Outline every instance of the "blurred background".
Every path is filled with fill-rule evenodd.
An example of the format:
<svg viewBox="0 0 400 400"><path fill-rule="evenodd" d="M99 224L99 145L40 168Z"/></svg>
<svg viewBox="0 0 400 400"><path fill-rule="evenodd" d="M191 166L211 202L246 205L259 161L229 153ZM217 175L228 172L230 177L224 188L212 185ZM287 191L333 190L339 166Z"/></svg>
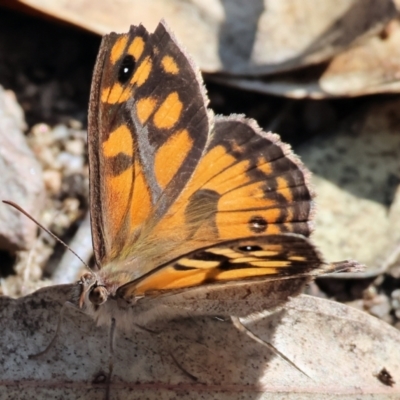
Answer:
<svg viewBox="0 0 400 400"><path fill-rule="evenodd" d="M313 238L327 259L331 261L353 258L367 265L366 270L360 274L319 280L307 288L309 293L338 300L367 311L400 329L400 47L399 0L252 0L149 0L145 2L136 0L77 0L70 2L43 0L0 0L0 198L16 202L67 243L89 263L92 256L88 207L88 173L86 141L87 111L92 70L102 34L127 31L130 25L143 23L150 32L163 17L199 66L203 74L212 109L218 114L243 113L256 120L264 130L278 132L284 141L290 143L312 172L318 207ZM1 293L13 297L24 295L44 285L72 282L78 278L83 268L79 260L25 217L8 206L0 204L0 257Z"/></svg>

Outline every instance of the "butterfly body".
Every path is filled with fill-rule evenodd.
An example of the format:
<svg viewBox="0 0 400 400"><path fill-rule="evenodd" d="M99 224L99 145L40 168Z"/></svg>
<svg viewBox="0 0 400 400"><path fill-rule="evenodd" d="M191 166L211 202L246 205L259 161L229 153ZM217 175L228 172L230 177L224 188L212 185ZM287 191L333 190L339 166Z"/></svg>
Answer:
<svg viewBox="0 0 400 400"><path fill-rule="evenodd" d="M262 131L254 121L239 115L215 117L207 107L208 101L199 71L162 21L153 33L148 33L143 26L133 26L127 34L112 34L104 36L95 67L90 100L88 136L92 233L97 271L85 274L73 296L78 305L102 324L114 318L120 326L133 320L139 324L159 317L168 318L180 315L244 315L279 305L292 295L296 295L310 278L330 269L308 238L311 232L314 206L308 171L278 135Z"/></svg>

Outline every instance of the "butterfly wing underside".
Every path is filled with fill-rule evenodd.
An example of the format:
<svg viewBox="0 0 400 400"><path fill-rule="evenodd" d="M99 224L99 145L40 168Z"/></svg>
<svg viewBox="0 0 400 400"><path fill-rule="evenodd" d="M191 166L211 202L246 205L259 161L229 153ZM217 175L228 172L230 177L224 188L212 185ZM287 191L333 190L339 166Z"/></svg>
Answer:
<svg viewBox="0 0 400 400"><path fill-rule="evenodd" d="M118 295L128 300L132 300L136 297L173 290L178 290L190 287L204 287L211 284L225 284L230 282L262 279L270 281L294 277L307 280L323 263L321 255L308 239L301 235L291 234L271 235L256 238L252 237L225 242L218 245L198 250L158 268L154 271L136 282L131 282L118 289Z"/></svg>

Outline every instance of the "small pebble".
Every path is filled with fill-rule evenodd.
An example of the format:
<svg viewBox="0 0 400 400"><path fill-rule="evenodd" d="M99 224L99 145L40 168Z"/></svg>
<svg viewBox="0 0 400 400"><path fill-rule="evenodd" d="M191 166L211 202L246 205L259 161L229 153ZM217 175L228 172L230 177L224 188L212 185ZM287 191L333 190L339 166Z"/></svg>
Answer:
<svg viewBox="0 0 400 400"><path fill-rule="evenodd" d="M82 156L83 152L84 154L85 148L84 143L80 140L75 140L77 139L73 140L70 140L65 143L65 150L73 155L78 156Z"/></svg>
<svg viewBox="0 0 400 400"><path fill-rule="evenodd" d="M42 145L38 144L33 146L33 149L39 161L42 165L44 169L48 168L57 169L60 167L60 163L57 161L56 157L52 148L47 146L48 145Z"/></svg>
<svg viewBox="0 0 400 400"><path fill-rule="evenodd" d="M390 269L388 272L392 277L396 279L400 279L400 265L396 265L391 268Z"/></svg>
<svg viewBox="0 0 400 400"><path fill-rule="evenodd" d="M66 198L63 203L63 209L67 212L75 212L79 210L80 203L78 199L74 198Z"/></svg>
<svg viewBox="0 0 400 400"><path fill-rule="evenodd" d="M46 189L52 194L56 194L60 192L61 189L62 177L61 173L59 171L51 169L50 169L43 171L43 177Z"/></svg>
<svg viewBox="0 0 400 400"><path fill-rule="evenodd" d="M399 310L400 312L400 289L397 289L393 291L391 295L392 302L392 306L395 310Z"/></svg>
<svg viewBox="0 0 400 400"><path fill-rule="evenodd" d="M57 232L59 232L63 229L64 229L68 228L71 224L70 218L67 215L60 212L54 216L53 223L53 228L55 231L58 227Z"/></svg>
<svg viewBox="0 0 400 400"><path fill-rule="evenodd" d="M40 123L35 125L31 128L31 129L30 133L34 136L39 137L51 137L50 133L51 129L50 129L49 125L48 125L44 123Z"/></svg>
<svg viewBox="0 0 400 400"><path fill-rule="evenodd" d="M80 203L78 199L70 197L71 198L67 198L63 201L63 205L62 212L66 214L70 220L70 224L74 221L78 219L80 217L81 213L80 208L79 210Z"/></svg>
<svg viewBox="0 0 400 400"><path fill-rule="evenodd" d="M391 307L389 299L384 295L379 295L371 302L372 304L368 311L373 315L377 317L382 319L390 313Z"/></svg>
<svg viewBox="0 0 400 400"><path fill-rule="evenodd" d="M70 135L69 129L64 125L57 125L57 126L53 128L52 133L54 140L61 141L68 139Z"/></svg>
<svg viewBox="0 0 400 400"><path fill-rule="evenodd" d="M61 166L65 171L67 173L79 172L82 170L84 162L83 158L79 156L73 155L69 153L64 151L59 154L57 159Z"/></svg>
<svg viewBox="0 0 400 400"><path fill-rule="evenodd" d="M81 121L77 120L78 119L73 119L71 118L68 122L70 128L76 130L81 130L83 127Z"/></svg>
<svg viewBox="0 0 400 400"><path fill-rule="evenodd" d="M364 300L373 300L377 295L377 289L375 286L371 285L367 287L362 293Z"/></svg>

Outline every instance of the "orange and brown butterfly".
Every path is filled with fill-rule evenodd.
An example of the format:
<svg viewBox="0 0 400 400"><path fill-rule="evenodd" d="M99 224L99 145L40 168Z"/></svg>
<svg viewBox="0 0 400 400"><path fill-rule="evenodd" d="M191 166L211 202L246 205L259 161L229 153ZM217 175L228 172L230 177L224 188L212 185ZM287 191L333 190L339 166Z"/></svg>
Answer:
<svg viewBox="0 0 400 400"><path fill-rule="evenodd" d="M179 310L193 314L244 315L277 305L297 293L311 277L340 268L352 268L355 263L326 264L308 237L312 231L313 197L308 170L276 134L263 132L255 122L240 115L216 116L207 108L208 100L199 71L162 21L151 34L142 26L132 26L127 34L108 34L103 39L94 72L90 102L88 135L92 229L96 269L82 277L74 300L100 323L108 323L114 318L118 324L128 312L135 317L135 322L145 321L157 315L174 315Z"/></svg>

